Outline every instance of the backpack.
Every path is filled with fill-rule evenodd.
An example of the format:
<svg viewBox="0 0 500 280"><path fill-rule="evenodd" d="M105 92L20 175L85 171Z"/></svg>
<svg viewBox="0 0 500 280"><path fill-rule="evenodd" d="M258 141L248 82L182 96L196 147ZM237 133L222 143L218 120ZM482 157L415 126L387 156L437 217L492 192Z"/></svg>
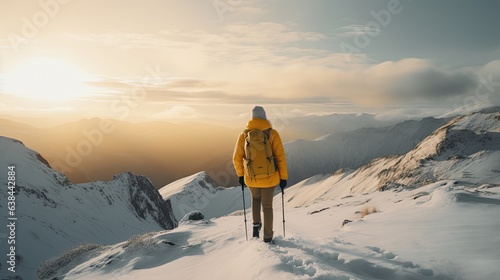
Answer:
<svg viewBox="0 0 500 280"><path fill-rule="evenodd" d="M266 178L276 173L277 167L269 138L270 138L270 129L264 130L255 129L253 130L245 130L245 145L244 149L245 153L244 164L245 172L252 181L258 178Z"/></svg>

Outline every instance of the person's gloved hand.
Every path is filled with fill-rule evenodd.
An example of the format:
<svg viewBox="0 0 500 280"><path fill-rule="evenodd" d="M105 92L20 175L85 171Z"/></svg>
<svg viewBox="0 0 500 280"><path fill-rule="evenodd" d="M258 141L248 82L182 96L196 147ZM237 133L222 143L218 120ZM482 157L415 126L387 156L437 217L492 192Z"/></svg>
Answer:
<svg viewBox="0 0 500 280"><path fill-rule="evenodd" d="M287 185L287 180L280 180L280 184L279 185L282 191L284 190L284 189Z"/></svg>
<svg viewBox="0 0 500 280"><path fill-rule="evenodd" d="M239 177L239 182L242 187L246 186L245 185L244 178L244 176L240 176L242 177Z"/></svg>

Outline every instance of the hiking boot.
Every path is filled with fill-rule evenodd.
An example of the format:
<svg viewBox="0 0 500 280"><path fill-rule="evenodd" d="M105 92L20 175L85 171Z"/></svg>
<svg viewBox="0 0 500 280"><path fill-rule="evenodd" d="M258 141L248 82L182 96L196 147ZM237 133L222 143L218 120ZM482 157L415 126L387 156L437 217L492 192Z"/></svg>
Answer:
<svg viewBox="0 0 500 280"><path fill-rule="evenodd" d="M259 238L259 233L262 226L262 224L260 223L254 223L253 226L253 237L255 238Z"/></svg>
<svg viewBox="0 0 500 280"><path fill-rule="evenodd" d="M273 241L272 237L270 238L264 238L264 242L267 243L272 243L272 239Z"/></svg>

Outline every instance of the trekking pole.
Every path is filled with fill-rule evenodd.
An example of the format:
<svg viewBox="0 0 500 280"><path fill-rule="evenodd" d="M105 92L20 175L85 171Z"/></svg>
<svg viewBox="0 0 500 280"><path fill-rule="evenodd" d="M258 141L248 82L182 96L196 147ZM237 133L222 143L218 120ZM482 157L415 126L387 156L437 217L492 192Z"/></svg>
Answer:
<svg viewBox="0 0 500 280"><path fill-rule="evenodd" d="M283 221L283 238L285 238L286 237L285 232L285 218L284 203L284 189L282 189L282 205Z"/></svg>
<svg viewBox="0 0 500 280"><path fill-rule="evenodd" d="M244 210L243 208L244 214L245 231L246 237L246 241L248 241L247 223L246 212L245 200L244 191L244 185L240 185L242 186L243 202Z"/></svg>

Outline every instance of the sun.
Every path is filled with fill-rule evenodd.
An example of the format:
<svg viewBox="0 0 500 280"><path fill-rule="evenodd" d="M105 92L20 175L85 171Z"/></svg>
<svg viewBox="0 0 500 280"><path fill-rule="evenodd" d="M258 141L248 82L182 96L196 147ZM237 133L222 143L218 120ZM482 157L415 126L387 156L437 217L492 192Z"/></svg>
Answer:
<svg viewBox="0 0 500 280"><path fill-rule="evenodd" d="M55 101L72 99L73 98L84 96L88 90L84 82L88 80L87 75L72 65L62 60L50 58L37 58L26 61L4 75L3 90L9 93L28 98L34 99Z"/></svg>

